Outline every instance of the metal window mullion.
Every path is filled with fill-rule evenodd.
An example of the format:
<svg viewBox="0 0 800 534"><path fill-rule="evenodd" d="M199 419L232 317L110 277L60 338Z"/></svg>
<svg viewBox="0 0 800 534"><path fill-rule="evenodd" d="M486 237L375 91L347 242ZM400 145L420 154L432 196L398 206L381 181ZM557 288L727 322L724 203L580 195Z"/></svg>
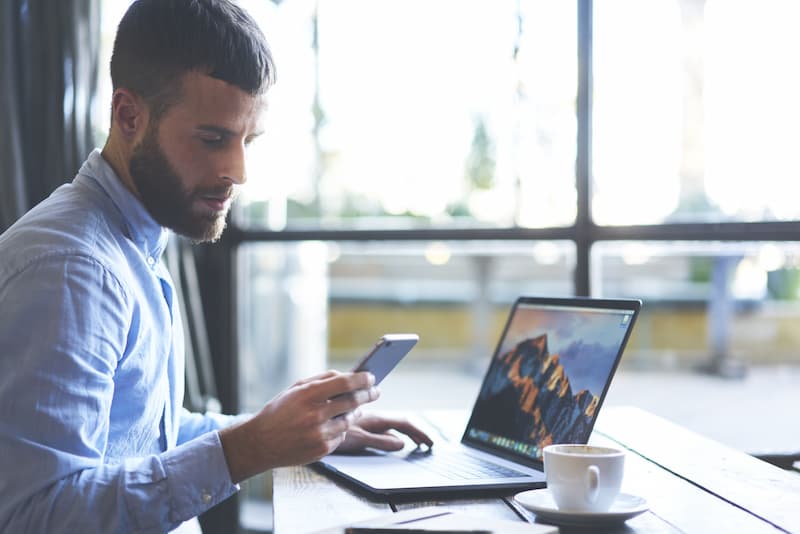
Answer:
<svg viewBox="0 0 800 534"><path fill-rule="evenodd" d="M592 0L577 0L578 29L577 34L578 66L578 82L576 102L577 137L575 172L577 203L574 240L576 249L576 262L574 276L574 291L576 295L587 296L591 294L590 271L590 250L596 238L591 213L591 154L592 100Z"/></svg>

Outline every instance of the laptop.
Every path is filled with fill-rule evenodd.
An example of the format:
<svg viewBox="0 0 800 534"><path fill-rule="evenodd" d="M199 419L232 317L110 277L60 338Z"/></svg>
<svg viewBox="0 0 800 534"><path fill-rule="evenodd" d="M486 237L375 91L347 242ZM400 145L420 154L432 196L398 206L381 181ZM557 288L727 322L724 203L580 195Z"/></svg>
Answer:
<svg viewBox="0 0 800 534"><path fill-rule="evenodd" d="M640 309L641 301L630 299L520 297L513 305L494 354L491 359L469 419L459 443L437 441L430 449L423 447L391 453L373 450L353 455L328 455L314 465L372 494L387 496L438 494L492 490L518 490L545 487L542 450L551 443L586 443L588 439ZM442 377L442 386L446 388L446 377Z"/></svg>

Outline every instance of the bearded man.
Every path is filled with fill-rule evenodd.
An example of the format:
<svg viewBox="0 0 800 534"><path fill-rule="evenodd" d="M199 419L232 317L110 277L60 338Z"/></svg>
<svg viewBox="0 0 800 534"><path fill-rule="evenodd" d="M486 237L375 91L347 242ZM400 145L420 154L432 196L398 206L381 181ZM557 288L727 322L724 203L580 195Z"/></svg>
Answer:
<svg viewBox="0 0 800 534"><path fill-rule="evenodd" d="M268 89L275 79L273 60L262 32L247 13L227 0L139 0L131 5L118 27L111 64L113 86L112 123L106 145L90 155L75 178L22 217L0 239L0 532L167 532L235 493L239 482L273 467L311 462L331 452L370 446L389 450L403 447L403 439L388 432L395 428L420 444L431 439L406 421L359 414L359 407L379 397L371 374L326 372L293 385L252 415L238 417L190 413L183 408L183 326L171 277L160 260L171 231L201 242L219 239L230 204L246 180L245 156L249 144L263 132Z"/></svg>

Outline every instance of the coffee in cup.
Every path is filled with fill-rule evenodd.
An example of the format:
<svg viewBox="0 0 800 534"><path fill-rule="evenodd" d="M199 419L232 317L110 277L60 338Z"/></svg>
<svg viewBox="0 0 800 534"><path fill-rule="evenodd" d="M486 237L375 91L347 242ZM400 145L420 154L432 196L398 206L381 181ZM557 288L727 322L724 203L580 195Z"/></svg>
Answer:
<svg viewBox="0 0 800 534"><path fill-rule="evenodd" d="M559 510L578 512L604 512L609 509L619 494L624 468L624 452L614 448L577 444L554 444L543 448L544 468L548 488Z"/></svg>

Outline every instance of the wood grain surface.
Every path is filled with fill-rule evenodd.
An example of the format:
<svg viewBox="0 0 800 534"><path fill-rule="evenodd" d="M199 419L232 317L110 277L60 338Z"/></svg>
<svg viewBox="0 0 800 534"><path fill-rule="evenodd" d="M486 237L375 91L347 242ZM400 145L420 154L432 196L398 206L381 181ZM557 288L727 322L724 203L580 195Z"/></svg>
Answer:
<svg viewBox="0 0 800 534"><path fill-rule="evenodd" d="M602 411L590 441L595 444L619 447L626 451L626 467L622 491L646 498L651 510L618 526L593 529L560 527L562 533L602 532L607 534L697 532L742 532L753 533L800 532L800 477L699 435L642 410L625 407L610 407ZM500 519L537 522L536 516L514 501L513 495L455 496L415 501L371 498L333 480L309 467L288 467L273 471L274 534L304 534L346 525L388 513L424 506L444 506L471 514ZM446 435L448 440L458 440L466 418L465 412L439 412L418 414L415 419L432 431Z"/></svg>

